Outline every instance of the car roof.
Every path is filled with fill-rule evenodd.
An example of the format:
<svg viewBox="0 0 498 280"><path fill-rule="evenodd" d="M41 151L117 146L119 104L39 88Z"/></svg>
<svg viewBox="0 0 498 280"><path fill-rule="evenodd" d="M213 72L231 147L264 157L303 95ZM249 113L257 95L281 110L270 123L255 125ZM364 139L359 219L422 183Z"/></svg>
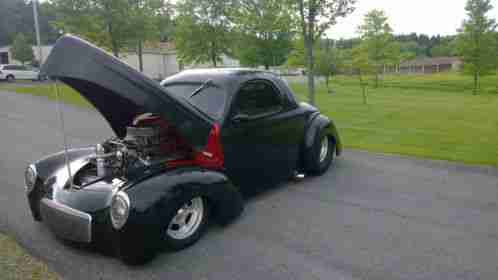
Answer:
<svg viewBox="0 0 498 280"><path fill-rule="evenodd" d="M252 80L268 80L278 87L280 91L284 96L288 106L296 106L297 104L291 91L286 84L283 79L276 74L268 71L250 68L207 68L203 69L193 69L185 70L167 78L160 83L163 86L167 86L177 84L200 84L210 80L215 84L223 88L227 95L227 104L231 104L241 85ZM222 120L227 116L230 107L226 107Z"/></svg>
<svg viewBox="0 0 498 280"><path fill-rule="evenodd" d="M25 67L28 65L14 64L0 64L0 67L9 66L25 66Z"/></svg>
<svg viewBox="0 0 498 280"><path fill-rule="evenodd" d="M219 68L204 68L190 69L184 70L180 73L191 74L199 74L220 75L245 75L257 73L264 73L273 74L272 72L254 68L232 67L223 67Z"/></svg>
<svg viewBox="0 0 498 280"><path fill-rule="evenodd" d="M226 88L229 95L234 94L233 90L237 88L242 82L252 79L261 79L276 80L280 79L277 75L271 72L258 69L248 68L205 68L201 69L194 69L184 70L176 74L165 79L161 83L163 86L172 84L185 83L203 83L208 80L212 80L216 84L220 85Z"/></svg>

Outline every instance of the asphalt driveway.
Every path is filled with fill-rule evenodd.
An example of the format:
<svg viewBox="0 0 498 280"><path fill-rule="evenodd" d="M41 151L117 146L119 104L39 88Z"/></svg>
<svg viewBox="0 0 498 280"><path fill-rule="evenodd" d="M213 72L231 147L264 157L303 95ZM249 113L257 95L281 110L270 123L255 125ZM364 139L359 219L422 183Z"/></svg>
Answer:
<svg viewBox="0 0 498 280"><path fill-rule="evenodd" d="M66 244L54 238L47 228L32 220L24 197L23 173L26 163L63 148L54 103L42 98L0 91L0 231L9 231L28 251L44 260L54 270L67 279L345 279L498 279L498 170L494 169L352 151L346 151L329 172L322 177L286 183L248 198L245 212L234 224L225 228L212 226L205 237L195 246L178 253L163 253L146 266L128 267L115 258L91 249ZM96 112L64 106L67 130L73 146L92 144L112 135L107 125Z"/></svg>

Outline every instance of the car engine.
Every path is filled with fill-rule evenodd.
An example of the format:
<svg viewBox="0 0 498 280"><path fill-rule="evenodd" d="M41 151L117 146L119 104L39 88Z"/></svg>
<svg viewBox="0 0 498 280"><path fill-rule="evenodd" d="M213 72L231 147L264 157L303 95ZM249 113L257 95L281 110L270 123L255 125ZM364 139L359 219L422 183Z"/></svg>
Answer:
<svg viewBox="0 0 498 280"><path fill-rule="evenodd" d="M96 145L95 148L95 154L90 159L90 163L79 171L74 177L74 181L75 185L83 186L97 180L104 178L122 177L130 170L165 162L176 159L183 159L188 158L191 154L190 146L184 142L173 127L169 126L163 121L157 117L149 116L133 121L133 125L127 127L125 138L112 138Z"/></svg>

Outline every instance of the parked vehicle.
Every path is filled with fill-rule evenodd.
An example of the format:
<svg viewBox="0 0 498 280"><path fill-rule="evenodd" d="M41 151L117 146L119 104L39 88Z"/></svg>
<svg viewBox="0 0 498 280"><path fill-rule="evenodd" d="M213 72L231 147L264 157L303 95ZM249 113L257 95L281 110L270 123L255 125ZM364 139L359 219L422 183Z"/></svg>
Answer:
<svg viewBox="0 0 498 280"><path fill-rule="evenodd" d="M218 69L188 70L166 79L158 84L103 51L76 37L64 36L58 41L42 69L43 73L68 85L85 97L108 121L116 136L92 147L73 149L48 156L29 165L25 173L25 181L30 209L36 221L42 221L59 237L73 241L111 245L126 262L144 262L162 247L179 250L196 242L202 235L210 219L224 225L239 216L243 209L242 189L271 184L293 177L296 172L317 175L323 174L343 148L335 124L312 106L297 102L287 84L274 74L252 69Z"/></svg>
<svg viewBox="0 0 498 280"><path fill-rule="evenodd" d="M22 65L6 64L0 66L0 80L14 81L16 80L42 80L40 75L39 70Z"/></svg>

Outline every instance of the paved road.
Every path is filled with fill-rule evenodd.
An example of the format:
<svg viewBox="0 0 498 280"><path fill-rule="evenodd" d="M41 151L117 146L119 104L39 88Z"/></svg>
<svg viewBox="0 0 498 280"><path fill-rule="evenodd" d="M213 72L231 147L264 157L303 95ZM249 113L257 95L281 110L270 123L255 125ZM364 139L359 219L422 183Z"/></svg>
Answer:
<svg viewBox="0 0 498 280"><path fill-rule="evenodd" d="M340 279L498 279L498 170L352 151L347 151L327 174L320 178L307 178L298 182L287 183L249 198L245 212L235 224L225 228L213 226L198 244L182 252L162 254L149 264L141 267L127 267L117 259L89 249L67 245L56 240L44 226L32 221L24 197L22 178L25 164L44 155L61 149L54 104L42 98L0 92L0 230L12 233L22 245L48 263L50 267L67 279ZM73 145L83 145L100 140L110 133L109 128L95 112L65 107L67 128Z"/></svg>

